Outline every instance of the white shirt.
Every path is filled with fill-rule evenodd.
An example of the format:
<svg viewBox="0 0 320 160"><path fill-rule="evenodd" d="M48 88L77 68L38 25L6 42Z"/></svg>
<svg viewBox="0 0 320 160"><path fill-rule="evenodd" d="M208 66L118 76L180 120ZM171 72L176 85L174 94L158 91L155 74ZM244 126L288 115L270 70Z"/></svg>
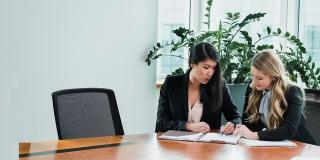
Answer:
<svg viewBox="0 0 320 160"><path fill-rule="evenodd" d="M199 97L193 106L193 108L189 103L188 107L189 105L188 109L189 107L188 118L188 122L193 123L195 123L200 122L203 112L203 105L200 101L200 97Z"/></svg>

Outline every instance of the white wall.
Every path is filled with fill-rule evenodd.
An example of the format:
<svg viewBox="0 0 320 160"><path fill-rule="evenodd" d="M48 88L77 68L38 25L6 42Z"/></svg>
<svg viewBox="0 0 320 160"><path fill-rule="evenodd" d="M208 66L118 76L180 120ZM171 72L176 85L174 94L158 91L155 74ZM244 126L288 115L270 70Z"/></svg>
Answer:
<svg viewBox="0 0 320 160"><path fill-rule="evenodd" d="M0 110L1 124L8 127L1 131L3 135L7 135L12 142L53 140L57 138L51 96L51 92L62 89L80 87L95 87L112 88L115 92L125 133L129 134L153 132L155 123L156 113L155 66L149 67L144 63L144 59L152 44L156 42L157 20L157 0L151 0L26 0L0 0L0 7L0 86Z"/></svg>

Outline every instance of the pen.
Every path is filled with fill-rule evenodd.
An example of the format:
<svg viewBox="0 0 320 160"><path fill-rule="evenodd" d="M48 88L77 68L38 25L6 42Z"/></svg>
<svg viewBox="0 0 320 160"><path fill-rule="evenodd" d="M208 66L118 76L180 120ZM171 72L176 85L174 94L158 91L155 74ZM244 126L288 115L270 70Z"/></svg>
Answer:
<svg viewBox="0 0 320 160"><path fill-rule="evenodd" d="M224 129L224 125L223 124L220 128L220 132L222 136L224 134L223 129Z"/></svg>

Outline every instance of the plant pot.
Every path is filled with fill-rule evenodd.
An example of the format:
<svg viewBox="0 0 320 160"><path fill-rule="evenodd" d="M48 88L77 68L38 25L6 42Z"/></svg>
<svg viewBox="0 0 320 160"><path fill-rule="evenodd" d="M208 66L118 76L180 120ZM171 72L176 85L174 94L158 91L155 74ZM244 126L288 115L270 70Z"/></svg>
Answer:
<svg viewBox="0 0 320 160"><path fill-rule="evenodd" d="M240 114L244 113L243 112L243 110L245 99L245 92L248 85L249 84L228 84L228 85L230 92L231 95L234 101L235 106L237 107ZM226 120L223 114L222 113L221 124L225 124L226 122Z"/></svg>

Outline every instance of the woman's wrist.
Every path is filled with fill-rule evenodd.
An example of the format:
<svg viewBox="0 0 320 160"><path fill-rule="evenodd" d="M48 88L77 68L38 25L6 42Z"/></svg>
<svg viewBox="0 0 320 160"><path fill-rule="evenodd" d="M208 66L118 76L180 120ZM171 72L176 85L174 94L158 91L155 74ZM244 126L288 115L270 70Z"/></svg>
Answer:
<svg viewBox="0 0 320 160"><path fill-rule="evenodd" d="M259 137L257 132L252 132L252 139L257 140L259 140Z"/></svg>
<svg viewBox="0 0 320 160"><path fill-rule="evenodd" d="M187 122L186 121L185 130L189 131L190 129L190 124L191 123Z"/></svg>

